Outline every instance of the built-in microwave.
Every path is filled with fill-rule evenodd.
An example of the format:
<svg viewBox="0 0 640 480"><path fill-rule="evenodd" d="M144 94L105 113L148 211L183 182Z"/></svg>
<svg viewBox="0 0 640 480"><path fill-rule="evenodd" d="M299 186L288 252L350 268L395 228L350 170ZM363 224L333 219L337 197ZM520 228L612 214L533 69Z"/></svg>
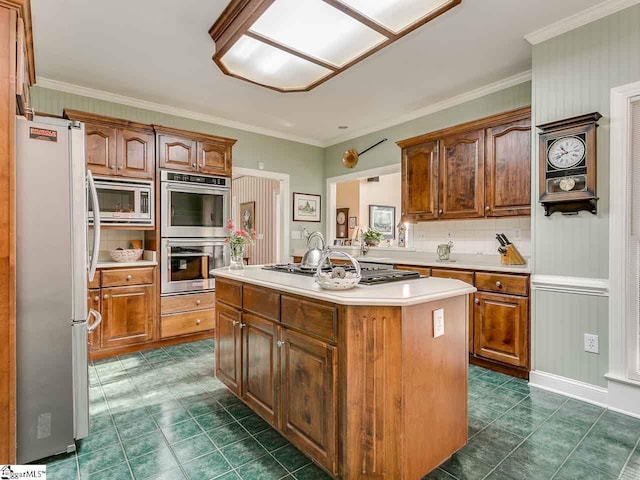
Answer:
<svg viewBox="0 0 640 480"><path fill-rule="evenodd" d="M230 178L168 171L162 170L161 175L161 237L184 238L190 237L201 238L222 238L227 236L226 223L231 214L230 207Z"/></svg>
<svg viewBox="0 0 640 480"><path fill-rule="evenodd" d="M202 291L210 291L215 289L215 281L211 271L229 264L229 258L224 239L216 239L210 240L189 238L185 239L164 239L161 243L161 295Z"/></svg>
<svg viewBox="0 0 640 480"><path fill-rule="evenodd" d="M154 186L152 181L115 179L103 177L94 177L95 184L100 210L101 225L121 225L154 226ZM89 222L93 223L93 204L89 201Z"/></svg>

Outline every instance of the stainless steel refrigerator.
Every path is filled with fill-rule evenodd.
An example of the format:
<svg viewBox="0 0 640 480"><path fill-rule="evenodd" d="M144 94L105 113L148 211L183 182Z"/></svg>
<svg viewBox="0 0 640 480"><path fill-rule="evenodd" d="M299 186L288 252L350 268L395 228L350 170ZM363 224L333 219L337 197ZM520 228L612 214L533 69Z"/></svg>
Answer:
<svg viewBox="0 0 640 480"><path fill-rule="evenodd" d="M16 256L17 442L17 461L22 464L75 449L75 441L89 434L88 333L102 321L99 312L88 309L87 282L95 274L100 240L99 208L89 249L87 204L89 194L97 206L97 197L90 172L85 173L83 124L52 118L38 118L32 122L18 117L16 127Z"/></svg>

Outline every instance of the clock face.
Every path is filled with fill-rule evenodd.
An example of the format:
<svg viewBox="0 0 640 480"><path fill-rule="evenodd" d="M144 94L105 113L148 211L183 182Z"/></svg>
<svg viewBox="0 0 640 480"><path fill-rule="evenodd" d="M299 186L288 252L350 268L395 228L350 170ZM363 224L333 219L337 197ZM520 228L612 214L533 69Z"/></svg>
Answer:
<svg viewBox="0 0 640 480"><path fill-rule="evenodd" d="M586 150L586 146L583 140L574 136L568 136L555 140L548 149L547 157L550 164L557 169L568 169L573 167L580 163L585 156Z"/></svg>
<svg viewBox="0 0 640 480"><path fill-rule="evenodd" d="M343 224L345 223L346 219L346 217L344 213L343 212L339 212L337 215L337 223L342 225Z"/></svg>

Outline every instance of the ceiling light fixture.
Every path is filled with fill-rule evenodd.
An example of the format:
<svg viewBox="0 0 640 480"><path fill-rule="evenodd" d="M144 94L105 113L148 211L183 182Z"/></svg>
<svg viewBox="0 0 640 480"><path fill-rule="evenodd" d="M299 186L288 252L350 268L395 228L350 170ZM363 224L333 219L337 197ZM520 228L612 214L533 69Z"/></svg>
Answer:
<svg viewBox="0 0 640 480"><path fill-rule="evenodd" d="M224 74L281 92L309 91L367 57L459 4L463 0L232 0L208 32L217 46L213 59Z"/></svg>

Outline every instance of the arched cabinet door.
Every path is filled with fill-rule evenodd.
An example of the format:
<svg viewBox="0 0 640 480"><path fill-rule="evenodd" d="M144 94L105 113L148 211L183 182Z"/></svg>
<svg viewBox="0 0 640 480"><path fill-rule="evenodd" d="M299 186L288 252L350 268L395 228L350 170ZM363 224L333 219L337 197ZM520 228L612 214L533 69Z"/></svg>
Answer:
<svg viewBox="0 0 640 480"><path fill-rule="evenodd" d="M117 151L116 143L117 139L117 131L115 128L89 123L85 123L85 150L87 169L92 171L93 175L116 175Z"/></svg>
<svg viewBox="0 0 640 480"><path fill-rule="evenodd" d="M162 168L185 171L197 171L196 150L196 141L181 137L169 135L164 133L157 133L157 139L159 166Z"/></svg>
<svg viewBox="0 0 640 480"><path fill-rule="evenodd" d="M154 139L154 135L151 133L123 129L118 131L118 147L117 174L122 176L145 179L154 179L154 160L155 154Z"/></svg>

